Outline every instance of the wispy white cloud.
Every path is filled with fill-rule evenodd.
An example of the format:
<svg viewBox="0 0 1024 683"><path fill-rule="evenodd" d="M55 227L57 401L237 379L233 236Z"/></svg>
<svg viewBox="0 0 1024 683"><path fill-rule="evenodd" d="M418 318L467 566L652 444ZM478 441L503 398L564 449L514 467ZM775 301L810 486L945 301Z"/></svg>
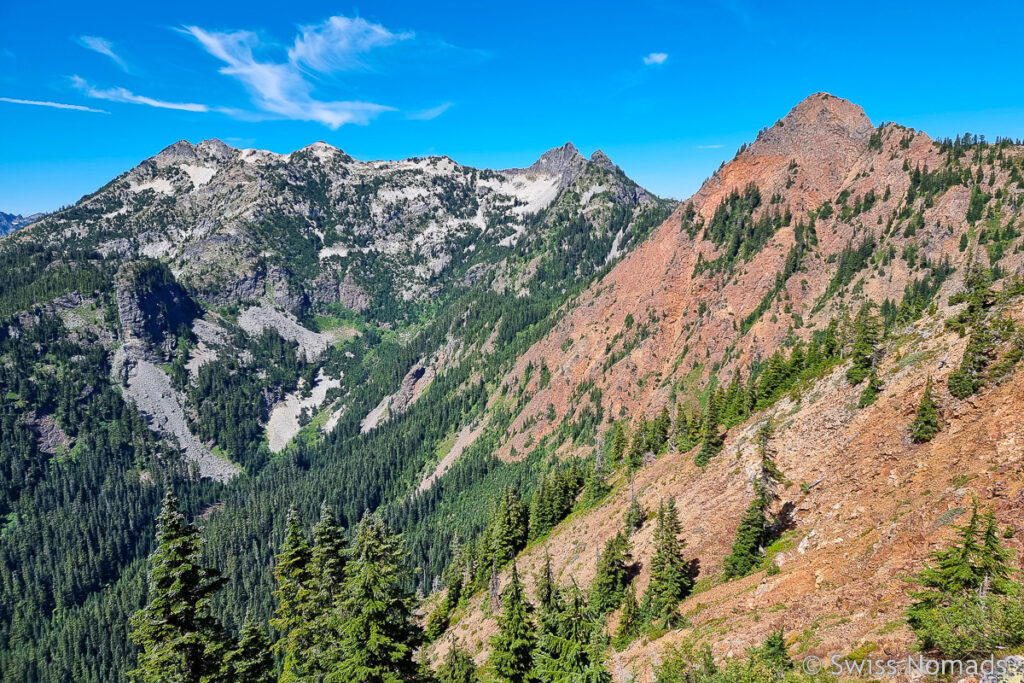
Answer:
<svg viewBox="0 0 1024 683"><path fill-rule="evenodd" d="M665 63L669 56L665 53L653 52L642 58L645 65L659 65Z"/></svg>
<svg viewBox="0 0 1024 683"><path fill-rule="evenodd" d="M75 75L71 77L72 86L89 97L96 99L100 99L114 102L136 104L165 109L195 112L208 112L212 109L205 104L173 102L160 100L136 94L122 87L118 87L103 89L95 87L79 76Z"/></svg>
<svg viewBox="0 0 1024 683"><path fill-rule="evenodd" d="M696 145L696 148L701 150L710 149L718 149L724 146L721 144L706 144L702 145Z"/></svg>
<svg viewBox="0 0 1024 683"><path fill-rule="evenodd" d="M196 26L186 26L182 30L191 36L210 54L225 63L220 72L243 83L258 109L289 119L315 121L334 129L349 123L364 124L382 112L394 110L387 106L361 101L327 101L314 98L312 85L303 75L303 67L326 73L342 69L342 64L351 64L356 55L384 42L385 36L372 25L334 24L329 20L318 27L304 29L290 50L287 62L263 61L256 58L254 51L263 46L257 35L250 31L216 32L207 31ZM341 41L339 45L327 46L331 36ZM342 34L349 35L348 44L341 40Z"/></svg>
<svg viewBox="0 0 1024 683"><path fill-rule="evenodd" d="M422 110L408 112L405 118L412 120L431 120L441 115L453 106L454 103L450 102L446 102L437 106Z"/></svg>
<svg viewBox="0 0 1024 683"><path fill-rule="evenodd" d="M359 56L375 48L389 46L401 41L414 38L415 34L411 32L394 33L381 25L372 23L358 17L334 16L319 24L300 27L300 31L288 53L289 62L297 67L324 73L330 73L361 68L365 66Z"/></svg>
<svg viewBox="0 0 1024 683"><path fill-rule="evenodd" d="M49 107L53 108L70 110L108 114L109 112L102 110L84 106L57 102L28 100L4 97L0 97L0 101L9 103L27 105Z"/></svg>
<svg viewBox="0 0 1024 683"><path fill-rule="evenodd" d="M78 41L80 45L86 48L108 57L115 62L120 69L126 73L130 72L130 68L124 59L117 54L114 50L111 42L101 37L95 36L86 36L84 35L79 37Z"/></svg>

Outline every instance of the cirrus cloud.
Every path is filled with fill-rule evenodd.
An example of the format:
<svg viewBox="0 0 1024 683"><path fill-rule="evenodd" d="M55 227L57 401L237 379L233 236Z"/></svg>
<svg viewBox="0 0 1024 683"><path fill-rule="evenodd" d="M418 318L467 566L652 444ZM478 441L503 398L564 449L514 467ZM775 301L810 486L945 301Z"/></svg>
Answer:
<svg viewBox="0 0 1024 683"><path fill-rule="evenodd" d="M394 111L393 107L370 102L320 99L314 95L313 85L306 77L306 73L328 74L362 68L360 56L375 48L387 46L412 37L412 33L394 33L378 24L373 24L362 19L335 16L318 25L302 27L292 46L287 51L286 60L276 61L257 57L257 51L268 48L255 33L248 31L215 32L205 30L197 26L186 26L181 29L212 56L224 63L219 72L239 81L249 93L253 103L259 110L287 119L313 121L334 129L347 124L365 124L383 112Z"/></svg>
<svg viewBox="0 0 1024 683"><path fill-rule="evenodd" d="M94 51L111 59L124 72L129 73L130 69L124 59L119 56L114 50L111 42L104 38L96 36L87 36L83 35L78 38L79 44L87 49Z"/></svg>
<svg viewBox="0 0 1024 683"><path fill-rule="evenodd" d="M40 106L61 109L107 114L110 112L85 106L47 101L29 100L14 98L0 97L0 101L9 103L36 106Z"/></svg>
<svg viewBox="0 0 1024 683"><path fill-rule="evenodd" d="M72 86L89 97L115 102L144 105L159 108L195 112L207 112L212 109L205 104L172 102L160 100L136 94L122 87L117 87L105 89L96 88L81 77L75 75L71 77Z"/></svg>
<svg viewBox="0 0 1024 683"><path fill-rule="evenodd" d="M657 65L664 64L668 57L667 53L653 52L642 58L645 65Z"/></svg>

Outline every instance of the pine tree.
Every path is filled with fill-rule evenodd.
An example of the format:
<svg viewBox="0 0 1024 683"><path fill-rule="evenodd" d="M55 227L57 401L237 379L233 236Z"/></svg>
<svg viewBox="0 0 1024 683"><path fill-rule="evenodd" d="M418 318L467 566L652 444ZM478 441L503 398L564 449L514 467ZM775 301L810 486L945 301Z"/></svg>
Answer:
<svg viewBox="0 0 1024 683"><path fill-rule="evenodd" d="M513 560L510 581L502 596L502 611L498 619L498 633L491 638L492 650L488 662L492 674L496 680L508 683L522 683L529 680L532 669L532 662L536 641L530 616L532 608L525 596L518 574L515 562Z"/></svg>
<svg viewBox="0 0 1024 683"><path fill-rule="evenodd" d="M273 648L284 657L282 683L300 680L306 676L309 649L312 643L314 581L310 570L311 550L296 509L292 507L288 511L285 543L277 557L274 573L278 586L274 593L279 605L269 624L281 635Z"/></svg>
<svg viewBox="0 0 1024 683"><path fill-rule="evenodd" d="M677 610L679 604L693 588L693 580L690 574L690 565L683 556L682 551L686 543L679 539L681 528L674 500L670 499L667 503L663 501L659 506L655 536L655 550L651 562L651 579L645 601L648 611L648 617L654 622L671 629L682 619Z"/></svg>
<svg viewBox="0 0 1024 683"><path fill-rule="evenodd" d="M234 683L271 683L276 680L274 673L274 661L270 643L261 627L251 616L247 616L240 633L237 646L225 656L226 679Z"/></svg>
<svg viewBox="0 0 1024 683"><path fill-rule="evenodd" d="M725 578L736 578L745 576L753 571L761 564L761 552L766 534L767 523L763 514L763 504L758 500L760 492L748 507L741 519L731 551L724 561Z"/></svg>
<svg viewBox="0 0 1024 683"><path fill-rule="evenodd" d="M687 417L685 423L685 431L681 427L677 427L676 437L677 441L677 448L681 453L685 453L691 450L702 441L703 418L699 410L694 410L694 412Z"/></svg>
<svg viewBox="0 0 1024 683"><path fill-rule="evenodd" d="M345 575L346 550L344 532L331 507L324 501L321 506L320 518L313 531L313 544L309 567L312 581L318 594L318 600L324 605L332 605L335 599L340 593L343 586Z"/></svg>
<svg viewBox="0 0 1024 683"><path fill-rule="evenodd" d="M981 591L1006 596L1017 589L1010 579L1013 572L1010 562L1011 554L1009 550L1003 547L994 513L990 507L982 516L985 526L981 536L981 547L977 563L979 572L982 577Z"/></svg>
<svg viewBox="0 0 1024 683"><path fill-rule="evenodd" d="M923 608L935 607L958 595L973 595L982 590L996 594L1005 594L1010 588L1009 578L1013 571L1008 562L1010 553L1002 546L991 510L982 516L974 502L968 524L957 527L959 538L948 547L931 553L931 564L926 564L914 580L923 590L910 593L917 600L910 609L910 613Z"/></svg>
<svg viewBox="0 0 1024 683"><path fill-rule="evenodd" d="M771 506L778 497L776 491L778 484L783 478L774 461L774 452L770 444L773 429L770 419L762 425L758 433L758 447L760 460L757 478L754 482L755 495L741 519L731 551L724 561L725 578L736 578L745 576L758 568L761 564L763 549L769 540L770 530L769 516Z"/></svg>
<svg viewBox="0 0 1024 683"><path fill-rule="evenodd" d="M640 420L634 433L627 457L627 463L631 472L640 469L643 465L643 460L648 444L648 422L645 416L641 416Z"/></svg>
<svg viewBox="0 0 1024 683"><path fill-rule="evenodd" d="M427 640L431 642L437 639L448 627L451 613L456 609L462 596L463 581L461 574L455 573L449 581L447 593L439 605L430 615L428 619L425 636Z"/></svg>
<svg viewBox="0 0 1024 683"><path fill-rule="evenodd" d="M882 385L874 369L868 374L867 382L859 400L858 407L863 408L872 405L877 399L878 393L881 389Z"/></svg>
<svg viewBox="0 0 1024 683"><path fill-rule="evenodd" d="M688 416L684 404L680 401L676 406L676 415L673 429L674 445L676 449L682 451L681 446L685 443L688 432Z"/></svg>
<svg viewBox="0 0 1024 683"><path fill-rule="evenodd" d="M639 500L631 495L631 501L625 515L624 529L627 534L634 533L642 528L647 514Z"/></svg>
<svg viewBox="0 0 1024 683"><path fill-rule="evenodd" d="M771 631L766 638L762 646L752 649L750 653L753 658L761 660L773 671L779 672L788 670L793 668L793 662L788 653L783 631L781 629Z"/></svg>
<svg viewBox="0 0 1024 683"><path fill-rule="evenodd" d="M854 385L858 384L865 379L876 366L882 334L882 326L879 319L872 309L873 303L867 302L860 310L853 323L854 335L854 340L852 352L852 363L847 372L847 377L850 383Z"/></svg>
<svg viewBox="0 0 1024 683"><path fill-rule="evenodd" d="M695 457L695 463L702 468L709 463L710 459L721 450L724 440L724 435L719 431L718 402L714 395L709 399L707 411L704 417L703 430L703 439L700 449Z"/></svg>
<svg viewBox="0 0 1024 683"><path fill-rule="evenodd" d="M1024 643L1024 633L1019 629L1024 620L1024 587L1010 578L1015 573L1010 564L1010 553L1002 545L992 510L980 515L975 501L967 525L957 527L958 539L945 548L934 552L913 581L922 589L909 592L914 601L907 610L908 623L917 635L921 647L927 649L937 648L954 656L983 653Z"/></svg>
<svg viewBox="0 0 1024 683"><path fill-rule="evenodd" d="M509 487L505 491L499 504L494 524L493 549L499 565L510 559L525 546L529 535L529 514L520 499L517 490L513 487Z"/></svg>
<svg viewBox="0 0 1024 683"><path fill-rule="evenodd" d="M478 680L476 666L472 658L458 647L458 643L453 643L445 659L437 671L436 678L437 683L473 683Z"/></svg>
<svg viewBox="0 0 1024 683"><path fill-rule="evenodd" d="M671 424L671 420L667 405L663 406L658 416L653 422L651 426L651 436L648 445L648 450L656 454L662 452L663 448L667 443Z"/></svg>
<svg viewBox="0 0 1024 683"><path fill-rule="evenodd" d="M221 627L209 613L210 599L223 582L218 572L202 565L203 540L196 525L186 523L175 496L169 492L164 496L162 509L157 521L157 548L149 559L148 604L134 615L131 621L131 640L143 648L138 657L139 668L130 673L130 678L141 683L172 681L186 683L197 683L216 680L222 670L225 643Z"/></svg>
<svg viewBox="0 0 1024 683"><path fill-rule="evenodd" d="M931 440L941 429L936 405L932 397L932 379L928 377L923 395L917 409L915 418L911 425L911 437L917 443L923 443Z"/></svg>
<svg viewBox="0 0 1024 683"><path fill-rule="evenodd" d="M620 532L606 543L598 562L595 576L591 584L589 599L591 607L597 615L604 615L618 607L629 580L629 567L632 562L629 540L624 533Z"/></svg>
<svg viewBox="0 0 1024 683"><path fill-rule="evenodd" d="M603 666L599 636L602 620L596 619L588 608L581 592L576 586L568 586L566 599L560 614L560 618L541 631L534 656L535 677L540 681L584 681L588 683L611 683L611 676Z"/></svg>
<svg viewBox="0 0 1024 683"><path fill-rule="evenodd" d="M591 467L588 468L584 486L584 492L583 499L587 505L595 505L601 501L612 490L606 481L607 471L600 461L596 460Z"/></svg>
<svg viewBox="0 0 1024 683"><path fill-rule="evenodd" d="M614 464L621 461L625 454L629 441L629 437L624 423L620 422L615 425L611 443L611 459Z"/></svg>
<svg viewBox="0 0 1024 683"><path fill-rule="evenodd" d="M333 616L344 587L346 555L345 541L343 530L329 505L324 501L321 506L320 518L313 531L313 547L311 551L308 571L309 579L308 602L305 612L309 621L304 638L307 647L298 655L304 660L304 670L313 675L321 675L328 669L331 652L340 638Z"/></svg>
<svg viewBox="0 0 1024 683"><path fill-rule="evenodd" d="M557 599L557 586L554 580L550 556L545 549L545 560L543 568L537 578L536 593L539 609L542 613L553 610Z"/></svg>
<svg viewBox="0 0 1024 683"><path fill-rule="evenodd" d="M630 585L627 589L623 599L619 623L615 633L613 644L617 649L622 650L640 635L642 627L642 620L640 607L638 603L634 586Z"/></svg>
<svg viewBox="0 0 1024 683"><path fill-rule="evenodd" d="M400 536L393 534L378 514L367 513L357 527L345 570L346 580L335 627L340 636L326 680L330 683L368 683L415 680L420 677L419 665L413 659L414 650L424 641L422 631L414 621L416 602L410 588L412 581L407 565L407 555Z"/></svg>

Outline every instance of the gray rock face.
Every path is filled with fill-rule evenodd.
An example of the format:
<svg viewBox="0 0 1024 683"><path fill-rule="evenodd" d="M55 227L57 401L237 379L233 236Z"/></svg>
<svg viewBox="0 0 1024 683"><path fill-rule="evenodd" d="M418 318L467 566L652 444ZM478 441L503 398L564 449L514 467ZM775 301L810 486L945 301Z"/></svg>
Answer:
<svg viewBox="0 0 1024 683"><path fill-rule="evenodd" d="M70 446L72 441L51 415L36 416L34 410L26 419L26 424L32 428L37 433L37 445L40 451L52 455L56 454Z"/></svg>
<svg viewBox="0 0 1024 683"><path fill-rule="evenodd" d="M526 170L530 172L561 177L561 187L568 186L579 177L588 162L579 152L571 142L567 142L563 146L552 149L546 152Z"/></svg>
<svg viewBox="0 0 1024 683"><path fill-rule="evenodd" d="M192 322L201 312L182 287L173 281L154 283L141 273L141 265L129 264L119 274L116 286L116 300L119 318L126 342L139 341L138 347L146 358L154 361L169 356L175 344L177 331L181 326L191 327Z"/></svg>
<svg viewBox="0 0 1024 683"><path fill-rule="evenodd" d="M545 249L544 234L556 230L566 216L585 215L597 233L605 229L614 203L651 207L660 201L640 189L599 152L587 161L571 143L549 151L528 168L491 171L462 166L445 156L395 161L359 161L324 143L315 143L288 155L232 148L217 139L194 144L179 140L65 211L49 215L38 224L37 236L54 248L70 248L80 241L106 255L129 259L144 255L166 262L179 283L200 300L218 306L256 302L267 303L297 314L311 306L340 303L358 312L385 298L419 303L475 280L463 276L496 249L508 249L529 238L531 249Z"/></svg>
<svg viewBox="0 0 1024 683"><path fill-rule="evenodd" d="M616 171L618 168L604 152L600 150L596 150L590 157L590 161L600 167L610 171Z"/></svg>

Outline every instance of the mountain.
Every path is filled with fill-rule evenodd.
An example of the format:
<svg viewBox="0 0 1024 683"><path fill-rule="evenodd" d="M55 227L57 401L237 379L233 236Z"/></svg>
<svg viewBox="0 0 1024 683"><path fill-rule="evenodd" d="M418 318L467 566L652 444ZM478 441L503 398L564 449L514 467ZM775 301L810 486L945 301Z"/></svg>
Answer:
<svg viewBox="0 0 1024 683"><path fill-rule="evenodd" d="M25 216L0 212L0 236L8 234L26 225L28 225L41 219L46 214L40 213L33 214L29 216Z"/></svg>
<svg viewBox="0 0 1024 683"><path fill-rule="evenodd" d="M420 614L441 626L423 656L436 665L456 640L481 664L490 656L497 593L510 582L512 556L530 597L546 558L565 591L612 571L597 560L632 516L627 579L641 596L651 583L659 524L645 515L674 500L694 589L678 599L678 620L602 653L616 680L652 680L652 662L676 645L709 645L719 662L739 657L781 628L792 656L911 652L916 637L904 618L911 577L978 504L992 513L1018 563L1024 526L1021 444L1024 265L1024 146L967 135L942 142L894 123L876 126L853 103L821 92L807 98L724 164L684 203L664 201L636 185L600 150L587 159L571 143L547 152L526 169L474 170L445 157L365 162L320 142L288 155L231 148L218 141L178 142L69 207L0 241L0 396L5 429L0 560L0 664L6 680L115 680L136 663L127 618L146 602L146 564L163 490L175 490L186 517L202 523L206 560L227 578L213 611L233 634L248 613L265 621L276 607L271 569L285 536L285 513L293 505L308 529L326 501L349 530L374 509L403 537L415 586L427 597ZM767 488L776 494L743 571L735 570L740 521ZM910 428L928 385L940 431L925 439ZM452 606L448 589L457 575L466 588Z"/></svg>

